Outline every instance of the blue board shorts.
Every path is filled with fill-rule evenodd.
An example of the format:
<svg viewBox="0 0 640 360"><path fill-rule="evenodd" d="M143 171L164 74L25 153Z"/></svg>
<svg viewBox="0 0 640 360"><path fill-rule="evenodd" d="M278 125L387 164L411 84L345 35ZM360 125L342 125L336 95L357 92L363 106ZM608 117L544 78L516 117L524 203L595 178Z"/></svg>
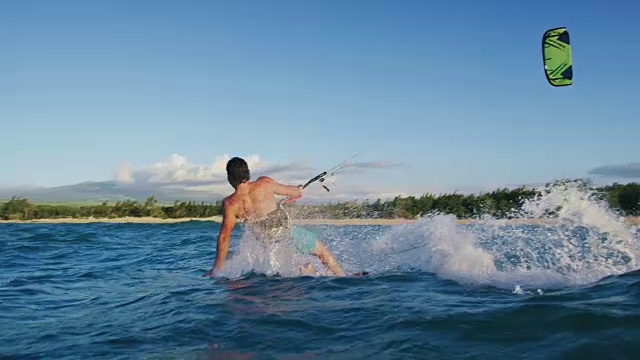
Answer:
<svg viewBox="0 0 640 360"><path fill-rule="evenodd" d="M310 254L314 251L318 237L317 233L306 229L299 226L293 225L291 231L292 240L294 245L298 250L304 254Z"/></svg>

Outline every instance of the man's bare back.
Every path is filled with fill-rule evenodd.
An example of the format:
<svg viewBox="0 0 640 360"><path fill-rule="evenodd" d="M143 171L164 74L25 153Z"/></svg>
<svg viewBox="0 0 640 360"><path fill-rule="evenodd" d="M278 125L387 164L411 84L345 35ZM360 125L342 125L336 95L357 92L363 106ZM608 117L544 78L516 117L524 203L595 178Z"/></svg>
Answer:
<svg viewBox="0 0 640 360"><path fill-rule="evenodd" d="M237 219L248 220L253 220L261 218L277 209L277 202L275 195L290 197L301 196L302 190L300 186L289 186L280 184L268 177L263 176L252 182L246 182L244 186L239 186L234 193L223 200L223 206L233 213Z"/></svg>
<svg viewBox="0 0 640 360"><path fill-rule="evenodd" d="M227 163L227 173L230 184L235 188L234 192L223 200L223 219L217 242L216 258L213 267L203 276L214 275L223 269L229 246L231 234L237 220L243 220L249 223L256 223L279 210L279 205L275 197L277 195L288 197L296 197L302 195L302 187L281 184L266 176L262 176L253 182L249 181L249 170L244 159L234 158ZM294 243L302 252L317 255L334 275L343 276L343 272L333 256L315 234L307 230L295 226L290 228L288 226L285 230L289 231Z"/></svg>

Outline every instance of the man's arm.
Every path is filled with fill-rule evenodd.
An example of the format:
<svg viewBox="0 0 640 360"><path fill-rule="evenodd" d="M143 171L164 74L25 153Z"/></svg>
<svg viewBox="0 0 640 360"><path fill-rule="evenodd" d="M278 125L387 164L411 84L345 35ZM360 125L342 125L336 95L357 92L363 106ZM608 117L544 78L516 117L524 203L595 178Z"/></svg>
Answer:
<svg viewBox="0 0 640 360"><path fill-rule="evenodd" d="M280 183L276 181L271 178L265 176L260 178L269 184L273 190L275 194L288 197L296 197L302 195L302 186L297 186L285 185Z"/></svg>
<svg viewBox="0 0 640 360"><path fill-rule="evenodd" d="M218 236L217 241L216 258L212 269L202 276L214 275L223 269L229 247L231 234L236 222L236 216L227 205L223 202L224 211L223 214L223 221Z"/></svg>

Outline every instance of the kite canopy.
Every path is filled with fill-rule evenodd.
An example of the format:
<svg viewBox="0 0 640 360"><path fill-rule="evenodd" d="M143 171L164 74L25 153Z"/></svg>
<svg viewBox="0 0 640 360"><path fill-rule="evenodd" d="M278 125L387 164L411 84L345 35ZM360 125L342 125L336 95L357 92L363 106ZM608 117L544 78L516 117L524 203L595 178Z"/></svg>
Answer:
<svg viewBox="0 0 640 360"><path fill-rule="evenodd" d="M561 27L548 30L544 33L542 45L545 74L548 81L552 86L565 86L572 85L573 75L571 49L569 34L565 27Z"/></svg>

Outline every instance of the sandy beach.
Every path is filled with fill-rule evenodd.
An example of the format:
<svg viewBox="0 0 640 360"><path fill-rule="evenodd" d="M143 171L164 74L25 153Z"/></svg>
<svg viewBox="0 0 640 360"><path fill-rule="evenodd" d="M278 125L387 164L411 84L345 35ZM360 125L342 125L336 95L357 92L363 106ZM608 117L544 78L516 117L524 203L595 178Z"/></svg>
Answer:
<svg viewBox="0 0 640 360"><path fill-rule="evenodd" d="M207 221L222 222L222 216L213 216L215 217L203 218L184 218L174 219L168 218L166 219L150 217L134 217L112 218L60 218L44 219L22 220L0 220L0 223L52 223L50 224L59 223L94 223L98 222L109 223L174 223L190 221Z"/></svg>
<svg viewBox="0 0 640 360"><path fill-rule="evenodd" d="M222 216L214 216L205 218L193 218L165 219L150 217L99 218L67 218L45 219L21 220L0 220L0 223L48 223L52 224L59 223L94 223L98 222L107 223L147 223L152 224L175 223L190 221L205 221L222 222ZM302 225L391 225L408 224L416 221L411 219L299 219L292 222ZM510 220L497 220L511 223L553 223L554 219L512 219ZM625 218L626 222L633 225L640 225L640 216L630 216ZM457 219L458 224L480 223L482 220L464 219Z"/></svg>

